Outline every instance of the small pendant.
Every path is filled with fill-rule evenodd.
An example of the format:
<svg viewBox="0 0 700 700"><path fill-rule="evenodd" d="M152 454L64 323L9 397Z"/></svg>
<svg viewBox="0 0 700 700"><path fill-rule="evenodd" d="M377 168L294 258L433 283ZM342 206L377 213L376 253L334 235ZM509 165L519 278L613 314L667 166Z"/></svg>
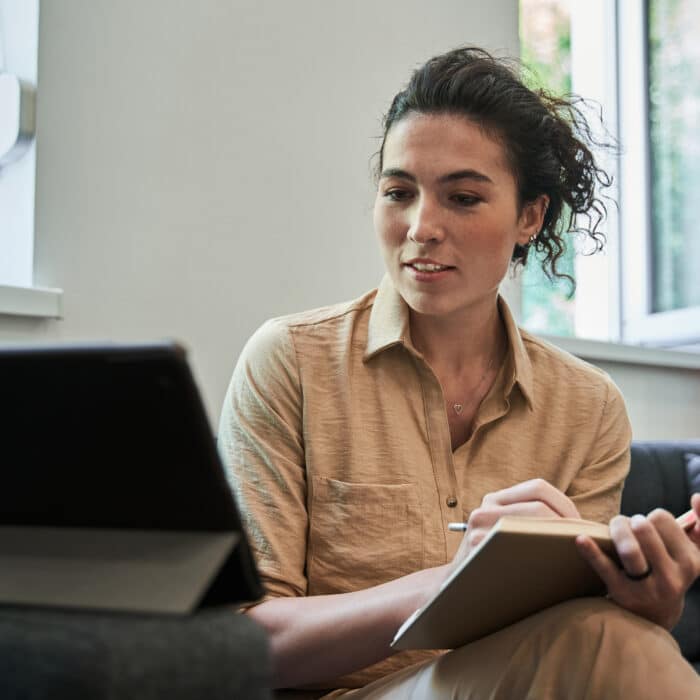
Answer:
<svg viewBox="0 0 700 700"><path fill-rule="evenodd" d="M457 404L453 404L453 408L454 410L457 414L461 414L461 413L463 409L463 405L458 403Z"/></svg>

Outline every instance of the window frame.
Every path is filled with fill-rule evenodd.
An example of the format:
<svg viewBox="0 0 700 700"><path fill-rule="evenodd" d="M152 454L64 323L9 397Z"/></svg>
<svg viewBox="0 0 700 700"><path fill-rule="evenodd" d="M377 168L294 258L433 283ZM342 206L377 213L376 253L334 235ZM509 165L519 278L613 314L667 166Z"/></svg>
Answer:
<svg viewBox="0 0 700 700"><path fill-rule="evenodd" d="M617 0L617 50L618 107L622 152L619 159L621 243L621 302L622 340L627 343L660 347L675 347L700 343L700 306L656 313L652 309L652 246L650 133L648 92L649 86L648 61L648 0ZM640 191L644 195L640 204Z"/></svg>
<svg viewBox="0 0 700 700"><path fill-rule="evenodd" d="M62 290L38 287L34 278L34 268L36 144L33 140L18 160L2 166L0 185L3 189L0 212L12 212L3 218L6 228L6 238L3 243L7 263L0 278L0 321L2 316L15 316L39 318L61 318L63 314L62 305ZM6 71L32 86L37 82L38 60L39 0L0 0L0 71Z"/></svg>
<svg viewBox="0 0 700 700"><path fill-rule="evenodd" d="M611 143L619 139L617 52L617 24L615 3L608 0L590 0L586 3L571 2L572 93L585 97L586 104L582 106L596 135L604 142ZM601 193L607 212L600 228L607 238L604 251L595 255L576 255L575 338L612 343L622 342L620 267L621 263L619 203L618 160L613 149L595 151L597 162L612 178L612 185ZM603 118L603 128L598 127L600 114Z"/></svg>

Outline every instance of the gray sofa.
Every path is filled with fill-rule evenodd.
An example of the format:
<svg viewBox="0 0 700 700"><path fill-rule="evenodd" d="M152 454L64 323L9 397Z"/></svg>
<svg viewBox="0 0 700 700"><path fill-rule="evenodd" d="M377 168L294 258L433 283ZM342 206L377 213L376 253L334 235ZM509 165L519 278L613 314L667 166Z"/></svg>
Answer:
<svg viewBox="0 0 700 700"><path fill-rule="evenodd" d="M691 492L700 492L700 440L680 442L633 442L631 470L624 487L621 508L623 514L628 515L647 513L657 507L663 507L677 516L688 509ZM682 618L673 633L686 659L700 672L700 578L688 592L685 609Z"/></svg>

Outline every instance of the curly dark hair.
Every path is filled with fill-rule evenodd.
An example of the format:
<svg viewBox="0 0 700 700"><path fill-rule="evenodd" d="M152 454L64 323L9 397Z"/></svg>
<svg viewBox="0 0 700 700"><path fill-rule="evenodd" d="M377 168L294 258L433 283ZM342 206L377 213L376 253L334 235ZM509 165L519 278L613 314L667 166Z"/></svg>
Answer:
<svg viewBox="0 0 700 700"><path fill-rule="evenodd" d="M543 253L542 268L549 278L567 278L575 286L572 277L557 270L557 263L566 249L566 233L581 233L593 240L595 253L603 248L606 236L597 229L606 214L606 207L597 190L611 186L612 179L596 162L590 147L594 145L610 148L615 144L596 140L580 106L583 100L574 96L557 97L541 89L529 89L521 75L521 67L515 61L496 58L483 49L467 45L432 58L414 72L407 86L395 96L385 117L378 172L382 170L382 157L387 134L394 124L411 113L435 114L444 113L462 115L479 124L484 130L502 143L516 181L520 207L543 194L548 195L549 203L541 229L534 243L524 246L516 245L512 257L513 263L526 264L531 247Z"/></svg>

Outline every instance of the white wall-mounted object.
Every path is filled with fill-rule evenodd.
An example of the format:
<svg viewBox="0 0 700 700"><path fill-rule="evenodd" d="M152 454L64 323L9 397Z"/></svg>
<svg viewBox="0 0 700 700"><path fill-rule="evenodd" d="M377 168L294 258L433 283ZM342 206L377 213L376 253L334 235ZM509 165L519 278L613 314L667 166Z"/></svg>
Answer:
<svg viewBox="0 0 700 700"><path fill-rule="evenodd" d="M0 315L21 313L26 307L24 290L39 287L57 287L56 283L48 285L34 275L34 251L36 142L41 130L41 117L36 113L36 137L32 137L34 133L34 112L40 105L38 98L38 46L39 0L0 0ZM12 305L19 295L23 301L17 309ZM20 292L8 291L6 287L18 287Z"/></svg>
<svg viewBox="0 0 700 700"><path fill-rule="evenodd" d="M36 90L32 85L9 73L0 73L0 167L5 167L22 156L29 147L34 137L35 129L35 121Z"/></svg>
<svg viewBox="0 0 700 700"><path fill-rule="evenodd" d="M53 288L31 287L23 287L15 285L6 285L0 284L0 315L11 316L19 316L31 318L48 318L59 319L63 317L62 290Z"/></svg>

